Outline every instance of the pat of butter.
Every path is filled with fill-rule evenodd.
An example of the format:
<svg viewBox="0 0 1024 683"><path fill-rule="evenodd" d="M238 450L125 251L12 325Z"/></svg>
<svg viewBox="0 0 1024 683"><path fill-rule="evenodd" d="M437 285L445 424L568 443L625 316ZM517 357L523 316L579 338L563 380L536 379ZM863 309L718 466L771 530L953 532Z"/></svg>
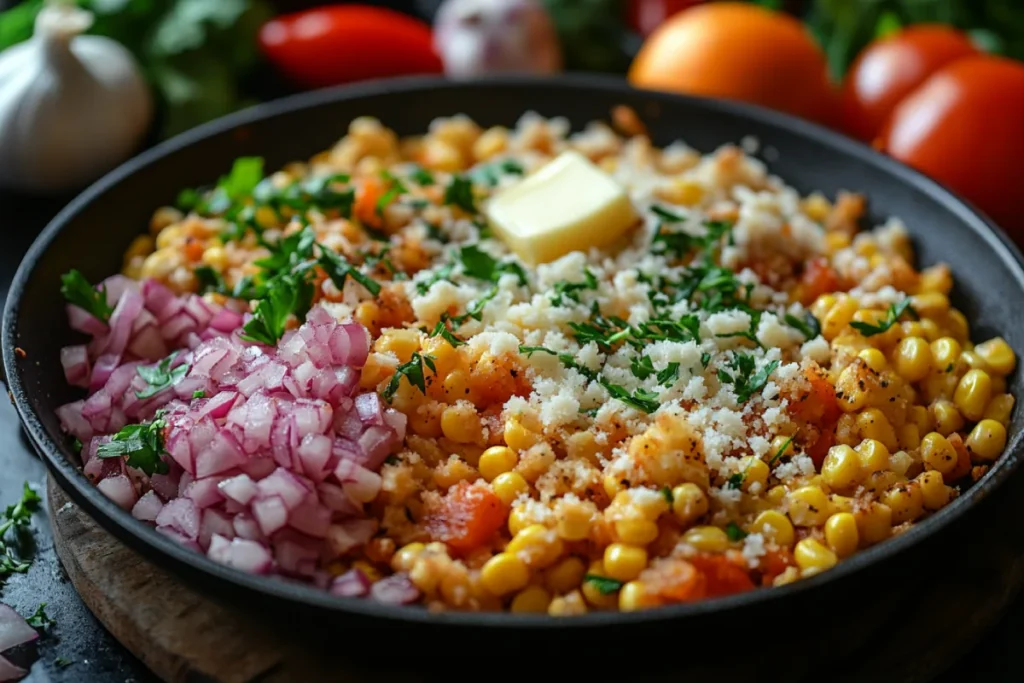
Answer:
<svg viewBox="0 0 1024 683"><path fill-rule="evenodd" d="M489 203L486 212L493 230L520 258L533 265L552 261L568 253L609 246L640 220L624 188L577 151L566 151L517 184L495 195Z"/></svg>

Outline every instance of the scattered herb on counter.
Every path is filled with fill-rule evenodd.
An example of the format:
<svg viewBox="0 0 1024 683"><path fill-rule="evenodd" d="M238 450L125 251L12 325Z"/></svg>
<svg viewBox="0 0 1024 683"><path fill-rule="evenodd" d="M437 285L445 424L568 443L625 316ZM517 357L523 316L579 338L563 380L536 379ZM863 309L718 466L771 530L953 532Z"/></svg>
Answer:
<svg viewBox="0 0 1024 683"><path fill-rule="evenodd" d="M414 352L410 360L406 363L399 365L382 394L385 400L391 402L400 385L400 380L404 376L411 385L419 389L421 393L426 393L426 385L424 369L424 364L436 375L436 369L433 356L427 355L422 355L418 352Z"/></svg>
<svg viewBox="0 0 1024 683"><path fill-rule="evenodd" d="M587 574L583 580L594 586L597 591L602 595L609 595L617 591L622 588L623 582L613 578L592 574Z"/></svg>
<svg viewBox="0 0 1024 683"><path fill-rule="evenodd" d="M37 608L33 614L26 619L26 622L35 629L40 630L45 630L57 622L44 611L48 603L42 602Z"/></svg>
<svg viewBox="0 0 1024 683"><path fill-rule="evenodd" d="M57 657L54 661L54 666L60 669L66 668L74 663L72 660L67 659L63 657Z"/></svg>
<svg viewBox="0 0 1024 683"><path fill-rule="evenodd" d="M856 321L850 323L850 326L860 332L863 336L868 337L887 332L898 320L905 312L915 319L918 317L911 305L911 299L908 297L897 303L890 305L885 319L877 325Z"/></svg>
<svg viewBox="0 0 1024 683"><path fill-rule="evenodd" d="M105 286L93 287L78 270L73 269L61 276L61 293L70 304L77 306L103 322L108 322L113 309L107 302Z"/></svg>
<svg viewBox="0 0 1024 683"><path fill-rule="evenodd" d="M146 399L174 386L184 378L190 368L186 362L175 367L171 367L179 352L176 351L154 365L148 365L138 366L137 371L139 375L149 385L142 391L136 391L136 397L140 399Z"/></svg>
<svg viewBox="0 0 1024 683"><path fill-rule="evenodd" d="M162 411L158 411L153 421L147 423L128 425L112 436L111 441L100 445L97 450L97 458L126 458L126 464L149 475L167 473L169 469L167 463L160 457L164 451L163 430L166 426L165 420L161 419Z"/></svg>
<svg viewBox="0 0 1024 683"><path fill-rule="evenodd" d="M28 482L24 482L21 498L18 503L7 506L3 514L3 520L0 524L0 578L5 577L13 573L23 573L29 568L30 562L25 556L27 544L22 535L26 532L33 513L37 510L41 500L40 496L29 486Z"/></svg>

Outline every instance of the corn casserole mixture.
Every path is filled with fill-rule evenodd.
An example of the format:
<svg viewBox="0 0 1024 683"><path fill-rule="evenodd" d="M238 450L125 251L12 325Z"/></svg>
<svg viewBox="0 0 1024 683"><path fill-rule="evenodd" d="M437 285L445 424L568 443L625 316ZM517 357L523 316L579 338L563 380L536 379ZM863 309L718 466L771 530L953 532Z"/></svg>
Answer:
<svg viewBox="0 0 1024 683"><path fill-rule="evenodd" d="M898 218L861 232L866 199L852 194L801 196L752 156L751 140L703 155L682 143L656 148L631 112L616 111L616 128L597 122L573 134L567 121L525 114L514 128L482 128L464 116L436 120L424 136L402 139L373 118L359 118L332 149L264 176L261 159L242 159L216 189L184 193L177 208L161 208L125 255L123 274L254 317L245 292L272 263L313 242L350 277L330 277L319 267L311 269L309 299L337 321L366 327L370 344L354 391L378 394L384 408L401 414L406 427L376 471L380 483L360 502L371 525L365 537L314 558L330 578L357 572L368 585L400 579L427 609L576 615L599 610L639 610L781 585L824 572L860 551L900 533L950 503L1004 451L1014 399L1006 390L1016 355L1002 338L972 341L967 318L949 303L954 277L944 263L916 270L910 238ZM306 311L285 308L275 314L282 329L299 328ZM280 333L248 337L273 347Z"/></svg>

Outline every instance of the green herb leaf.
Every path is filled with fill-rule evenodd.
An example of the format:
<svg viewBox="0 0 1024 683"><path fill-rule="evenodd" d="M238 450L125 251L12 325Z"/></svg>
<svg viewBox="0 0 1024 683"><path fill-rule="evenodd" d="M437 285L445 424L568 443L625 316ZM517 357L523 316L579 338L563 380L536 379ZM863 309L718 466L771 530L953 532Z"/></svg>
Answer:
<svg viewBox="0 0 1024 683"><path fill-rule="evenodd" d="M195 390L192 395L192 399L200 399L205 398L205 392L202 390Z"/></svg>
<svg viewBox="0 0 1024 683"><path fill-rule="evenodd" d="M667 486L660 489L660 492L667 502L671 505L674 503L674 497L671 489Z"/></svg>
<svg viewBox="0 0 1024 683"><path fill-rule="evenodd" d="M790 314L786 314L784 319L787 324L801 332L807 340L816 339L821 333L821 329L820 324L816 317L809 311L805 311L802 319Z"/></svg>
<svg viewBox="0 0 1024 683"><path fill-rule="evenodd" d="M773 467L776 462L783 457L793 441L794 436L789 436L769 461L768 463L769 467Z"/></svg>
<svg viewBox="0 0 1024 683"><path fill-rule="evenodd" d="M554 306L565 306L565 298L577 303L580 303L579 292L586 290L596 290L598 287L598 281L596 277L589 268L584 268L584 280L581 282L576 282L560 281L555 283L551 296L551 301Z"/></svg>
<svg viewBox="0 0 1024 683"><path fill-rule="evenodd" d="M343 288L346 278L350 277L369 291L371 295L378 296L383 286L346 261L341 255L328 248L321 246L319 264L324 270L335 286L340 292Z"/></svg>
<svg viewBox="0 0 1024 683"><path fill-rule="evenodd" d="M456 347L463 345L466 345L467 342L457 337L447 325L447 318L442 318L428 336L434 337L439 336L446 340L451 346Z"/></svg>
<svg viewBox="0 0 1024 683"><path fill-rule="evenodd" d="M472 182L466 177L459 175L454 175L446 188L444 196L444 203L448 205L453 205L458 207L467 213L476 215L477 211Z"/></svg>
<svg viewBox="0 0 1024 683"><path fill-rule="evenodd" d="M375 212L378 216L382 216L385 209L402 194L408 191L405 185L397 178L389 172L385 170L381 174L384 179L389 183L389 188L377 201L375 205Z"/></svg>
<svg viewBox="0 0 1024 683"><path fill-rule="evenodd" d="M428 170L418 165L410 175L410 179L412 180L421 186L430 186L435 183L435 179L432 173Z"/></svg>
<svg viewBox="0 0 1024 683"><path fill-rule="evenodd" d="M850 326L860 332L863 336L868 337L884 333L892 327L905 312L915 317L918 316L911 306L911 300L908 296L898 303L890 305L885 319L879 325L856 321L850 323Z"/></svg>
<svg viewBox="0 0 1024 683"><path fill-rule="evenodd" d="M426 232L429 239L436 241L442 244L446 244L450 242L450 239L440 227L431 223L425 223Z"/></svg>
<svg viewBox="0 0 1024 683"><path fill-rule="evenodd" d="M74 662L63 657L57 657L54 661L54 665L59 669L67 668Z"/></svg>
<svg viewBox="0 0 1024 683"><path fill-rule="evenodd" d="M147 399L178 384L186 375L190 367L186 362L173 368L171 366L178 354L177 350L155 365L139 366L136 371L148 385L143 391L136 391L136 397L140 399Z"/></svg>
<svg viewBox="0 0 1024 683"><path fill-rule="evenodd" d="M73 305L77 306L103 322L108 322L114 308L107 304L106 291L105 287L94 288L77 269L72 269L61 277L62 284L61 292L65 299Z"/></svg>
<svg viewBox="0 0 1024 683"><path fill-rule="evenodd" d="M382 394L385 400L391 402L399 387L401 378L405 377L411 385L419 389L422 393L426 394L426 384L424 370L424 365L436 374L433 357L429 355L423 356L418 352L414 352L410 360L406 363L399 365Z"/></svg>
<svg viewBox="0 0 1024 683"><path fill-rule="evenodd" d="M425 294L430 290L432 286L438 282L448 280L453 272L455 267L455 263L449 263L437 269L426 279L416 283L417 292L421 295Z"/></svg>
<svg viewBox="0 0 1024 683"><path fill-rule="evenodd" d="M46 614L45 609L48 603L42 602L37 608L33 614L26 619L26 622L35 629L40 630L46 630L56 622L50 616Z"/></svg>
<svg viewBox="0 0 1024 683"><path fill-rule="evenodd" d="M221 274L216 271L212 268L206 265L193 268L193 273L197 280L199 293L204 294L210 292L218 293L231 296L231 292L228 288Z"/></svg>
<svg viewBox="0 0 1024 683"><path fill-rule="evenodd" d="M520 285L525 286L528 281L525 271L519 264L512 261L500 262L475 245L462 246L457 256L462 263L464 272L469 276L486 281L497 282L502 274L509 273L516 275Z"/></svg>
<svg viewBox="0 0 1024 683"><path fill-rule="evenodd" d="M284 335L289 317L303 308L307 311L312 297L312 286L303 275L285 274L274 278L266 285L265 298L259 300L253 313L253 317L243 328L242 339L264 344L268 346L275 346L280 338Z"/></svg>
<svg viewBox="0 0 1024 683"><path fill-rule="evenodd" d="M509 175L524 175L524 169L520 163L511 159L501 161L477 166L469 172L469 176L472 181L486 186L493 187L499 183L502 174Z"/></svg>
<svg viewBox="0 0 1024 683"><path fill-rule="evenodd" d="M712 357L709 352L702 352L700 361L703 368L707 368L709 364Z"/></svg>
<svg viewBox="0 0 1024 683"><path fill-rule="evenodd" d="M630 358L630 368L633 375L642 381L655 374L656 370L650 357L645 355L637 355Z"/></svg>
<svg viewBox="0 0 1024 683"><path fill-rule="evenodd" d="M666 368L659 372L656 377L659 384L666 387L670 386L679 379L680 373L680 362L671 362L667 364Z"/></svg>
<svg viewBox="0 0 1024 683"><path fill-rule="evenodd" d="M721 382L733 384L733 388L739 402L744 403L764 388L770 375L780 365L779 361L772 361L766 365L759 371L755 372L756 362L755 357L742 353L734 353L727 365L736 372L730 373L723 369L718 369L718 377Z"/></svg>
<svg viewBox="0 0 1024 683"><path fill-rule="evenodd" d="M260 157L241 157L236 159L229 174L221 178L217 185L217 189L223 191L232 202L238 202L251 197L256 187L264 177L264 160Z"/></svg>
<svg viewBox="0 0 1024 683"><path fill-rule="evenodd" d="M734 473L728 477L726 485L727 488L737 490L741 488L746 478L746 471Z"/></svg>
<svg viewBox="0 0 1024 683"><path fill-rule="evenodd" d="M584 580L594 586L597 591L602 595L609 595L614 593L622 588L623 582L613 578L587 573Z"/></svg>
<svg viewBox="0 0 1024 683"><path fill-rule="evenodd" d="M740 527L736 523L731 521L726 525L725 530L728 539L732 542L737 542L742 540L747 537L748 534Z"/></svg>
<svg viewBox="0 0 1024 683"><path fill-rule="evenodd" d="M148 423L128 425L112 436L111 441L100 445L97 450L97 457L104 458L126 457L126 464L149 475L167 473L169 469L167 463L160 457L164 452L163 431L166 426L164 420L158 418Z"/></svg>

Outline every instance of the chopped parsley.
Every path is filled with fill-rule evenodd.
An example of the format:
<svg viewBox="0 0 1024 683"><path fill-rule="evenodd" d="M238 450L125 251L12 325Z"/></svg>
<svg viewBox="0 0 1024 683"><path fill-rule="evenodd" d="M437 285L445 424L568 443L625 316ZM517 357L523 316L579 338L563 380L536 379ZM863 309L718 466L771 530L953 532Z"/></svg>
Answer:
<svg viewBox="0 0 1024 683"><path fill-rule="evenodd" d="M194 399L200 399L205 398L205 392L202 390L197 390L193 392L192 397Z"/></svg>
<svg viewBox="0 0 1024 683"><path fill-rule="evenodd" d="M57 657L54 661L54 665L59 669L65 668L75 663L71 660L67 659L63 657Z"/></svg>
<svg viewBox="0 0 1024 683"><path fill-rule="evenodd" d="M665 499L671 506L674 502L674 497L671 489L667 486L660 489L660 492Z"/></svg>
<svg viewBox="0 0 1024 683"><path fill-rule="evenodd" d="M443 202L448 205L453 205L470 214L476 214L477 210L472 183L468 178L460 175L454 175L445 190Z"/></svg>
<svg viewBox="0 0 1024 683"><path fill-rule="evenodd" d="M707 368L709 364L712 357L709 352L702 352L700 361L703 368Z"/></svg>
<svg viewBox="0 0 1024 683"><path fill-rule="evenodd" d="M73 269L62 276L61 293L70 304L77 306L96 318L103 322L108 322L113 309L107 302L106 290L105 285L95 289L78 270Z"/></svg>
<svg viewBox="0 0 1024 683"><path fill-rule="evenodd" d="M228 294L229 291L222 275L209 266L203 266L193 268L193 273L197 280L199 293L204 294L208 292L212 292L224 294Z"/></svg>
<svg viewBox="0 0 1024 683"><path fill-rule="evenodd" d="M343 289L346 278L350 277L361 285L374 296L378 295L382 289L381 285L348 262L343 256L321 245L318 263L328 276L339 291Z"/></svg>
<svg viewBox="0 0 1024 683"><path fill-rule="evenodd" d="M449 280L455 268L455 263L448 263L434 271L429 277L416 283L417 292L421 295L425 294L438 282Z"/></svg>
<svg viewBox="0 0 1024 683"><path fill-rule="evenodd" d="M685 217L677 214L669 209L656 205L652 205L650 208L651 212L666 222L672 223L685 221Z"/></svg>
<svg viewBox="0 0 1024 683"><path fill-rule="evenodd" d="M659 372L656 377L657 380L660 385L668 387L675 383L679 379L680 373L680 362L671 362L667 364L666 368Z"/></svg>
<svg viewBox="0 0 1024 683"><path fill-rule="evenodd" d="M458 257L462 264L464 272L468 275L477 279L493 282L497 282L502 274L509 273L516 275L520 285L524 286L528 283L525 271L519 264L512 261L500 262L475 245L468 245L460 248Z"/></svg>
<svg viewBox="0 0 1024 683"><path fill-rule="evenodd" d="M100 445L97 450L97 456L101 458L112 458L121 457L126 458L126 464L149 475L167 473L169 469L167 463L160 457L164 451L163 431L167 424L158 416L152 422L140 424L127 425L112 437L111 441Z"/></svg>
<svg viewBox="0 0 1024 683"><path fill-rule="evenodd" d="M742 353L734 353L726 365L733 370L732 374L723 368L719 369L717 374L720 381L732 385L738 401L744 403L765 387L771 374L780 365L779 361L772 361L756 372L756 361L753 356Z"/></svg>
<svg viewBox="0 0 1024 683"><path fill-rule="evenodd" d="M242 339L274 347L284 334L290 315L301 312L302 317L310 308L314 287L304 274L287 273L276 277L267 283L265 298L259 300L253 313L253 317L243 328Z"/></svg>
<svg viewBox="0 0 1024 683"><path fill-rule="evenodd" d="M447 324L447 319L444 315L428 336L435 337L439 336L448 342L451 346L456 347L467 344L467 342L457 337Z"/></svg>
<svg viewBox="0 0 1024 683"><path fill-rule="evenodd" d="M426 365L436 376L436 368L434 364L434 357L429 355L421 356L420 352L414 352L410 360L406 363L399 365L385 389L382 395L390 404L399 387L401 378L404 376L411 385L419 389L422 393L426 394L426 384L423 366Z"/></svg>
<svg viewBox="0 0 1024 683"><path fill-rule="evenodd" d="M147 383L147 387L142 391L136 391L136 397L140 399L147 399L178 384L185 376L190 368L186 362L171 369L171 366L178 354L178 350L154 365L140 366L136 369L140 377Z"/></svg>
<svg viewBox="0 0 1024 683"><path fill-rule="evenodd" d="M733 542L737 542L743 540L748 534L739 525L731 521L726 525L725 530L726 534L729 540Z"/></svg>
<svg viewBox="0 0 1024 683"><path fill-rule="evenodd" d="M26 622L35 629L40 630L46 630L56 622L48 615L45 610L47 603L43 602L37 608L33 614L26 619Z"/></svg>
<svg viewBox="0 0 1024 683"><path fill-rule="evenodd" d="M623 582L613 578L587 573L584 580L592 585L602 595L609 595L614 593L622 588Z"/></svg>
<svg viewBox="0 0 1024 683"><path fill-rule="evenodd" d="M855 321L850 323L850 326L860 332L863 336L868 337L884 333L892 327L905 312L907 312L916 319L917 317L916 311L911 307L911 300L908 296L898 303L890 305L885 319L877 325L869 323Z"/></svg>
<svg viewBox="0 0 1024 683"><path fill-rule="evenodd" d="M555 283L552 292L550 293L552 305L562 307L566 305L565 300L567 299L580 304L579 292L586 290L596 290L598 287L598 281L596 277L589 268L584 268L584 278L582 282L576 282L560 281Z"/></svg>
<svg viewBox="0 0 1024 683"><path fill-rule="evenodd" d="M638 355L632 357L630 361L631 365L630 369L633 375L642 381L645 380L656 372L652 361L650 357L645 355Z"/></svg>
<svg viewBox="0 0 1024 683"><path fill-rule="evenodd" d="M377 201L375 205L375 213L379 216L383 216L384 210L402 194L408 191L405 185L397 178L386 170L381 172L382 178L390 185Z"/></svg>
<svg viewBox="0 0 1024 683"><path fill-rule="evenodd" d="M759 327L763 311L759 310L752 310L748 313L750 320L747 330L736 332L720 334L715 335L720 338L730 338L739 337L744 338L754 343L756 347L763 349L764 347L757 336L757 331Z"/></svg>
<svg viewBox="0 0 1024 683"><path fill-rule="evenodd" d="M523 175L525 171L522 165L518 162L511 159L478 166L469 172L469 176L472 181L490 187L496 186L500 181L501 175Z"/></svg>
<svg viewBox="0 0 1024 683"><path fill-rule="evenodd" d="M77 452L81 452L83 445L82 441L76 437L72 440L71 447Z"/></svg>
<svg viewBox="0 0 1024 683"><path fill-rule="evenodd" d="M681 231L666 230L666 225L681 222L684 218L660 208L652 208L653 212L657 214L662 220L652 240L651 249L652 253L682 258L695 251L712 252L724 236L730 233L733 224L721 221L708 221L704 223L705 231L704 235L697 236Z"/></svg>
<svg viewBox="0 0 1024 683"><path fill-rule="evenodd" d="M430 223L425 223L425 228L429 239L436 241L442 244L447 244L450 240L443 230L437 225Z"/></svg>
<svg viewBox="0 0 1024 683"><path fill-rule="evenodd" d="M821 333L821 329L820 324L816 317L809 311L805 311L803 317L799 318L791 314L786 314L784 319L786 324L796 329L802 333L807 340L816 339Z"/></svg>
<svg viewBox="0 0 1024 683"><path fill-rule="evenodd" d="M420 186L429 186L435 184L435 179L432 173L428 170L418 165L413 172L412 172L409 177Z"/></svg>
<svg viewBox="0 0 1024 683"><path fill-rule="evenodd" d="M3 514L3 520L0 524L0 577L5 577L13 573L24 573L30 567L30 561L25 558L24 554L30 546L25 540L23 536L27 531L33 513L37 510L41 500L38 494L29 486L28 482L24 482L21 498L18 503L7 506Z"/></svg>

